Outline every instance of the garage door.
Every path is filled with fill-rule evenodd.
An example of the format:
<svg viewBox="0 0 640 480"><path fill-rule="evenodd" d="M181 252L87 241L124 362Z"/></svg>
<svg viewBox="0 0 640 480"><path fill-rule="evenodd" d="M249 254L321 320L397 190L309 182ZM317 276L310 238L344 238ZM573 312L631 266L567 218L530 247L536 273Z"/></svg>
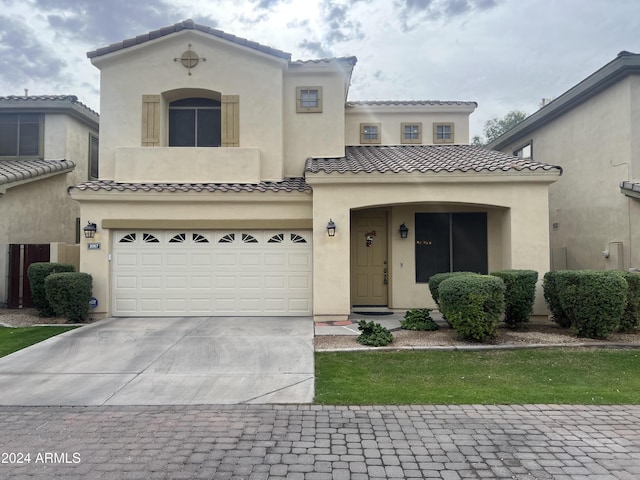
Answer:
<svg viewBox="0 0 640 480"><path fill-rule="evenodd" d="M312 314L312 256L310 231L115 231L113 240L112 279L113 316L208 316L241 315L251 316L308 315Z"/></svg>

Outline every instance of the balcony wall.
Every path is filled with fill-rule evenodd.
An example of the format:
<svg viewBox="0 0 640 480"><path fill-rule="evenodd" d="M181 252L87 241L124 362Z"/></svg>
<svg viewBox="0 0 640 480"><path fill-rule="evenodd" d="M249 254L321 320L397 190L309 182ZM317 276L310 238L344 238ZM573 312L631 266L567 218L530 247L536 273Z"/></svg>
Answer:
<svg viewBox="0 0 640 480"><path fill-rule="evenodd" d="M148 183L259 183L261 170L260 161L260 150L256 148L197 148L175 147L121 147L116 150L115 173L114 178L115 182Z"/></svg>

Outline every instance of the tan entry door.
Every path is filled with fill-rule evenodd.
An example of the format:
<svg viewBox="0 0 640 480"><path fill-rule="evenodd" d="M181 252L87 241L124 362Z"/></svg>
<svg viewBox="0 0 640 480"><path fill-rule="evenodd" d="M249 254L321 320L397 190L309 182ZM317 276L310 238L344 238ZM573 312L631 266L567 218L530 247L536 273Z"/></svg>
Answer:
<svg viewBox="0 0 640 480"><path fill-rule="evenodd" d="M388 278L387 251L387 212L383 210L352 211L351 220L351 297L352 305L369 306L384 306L388 304L387 282Z"/></svg>

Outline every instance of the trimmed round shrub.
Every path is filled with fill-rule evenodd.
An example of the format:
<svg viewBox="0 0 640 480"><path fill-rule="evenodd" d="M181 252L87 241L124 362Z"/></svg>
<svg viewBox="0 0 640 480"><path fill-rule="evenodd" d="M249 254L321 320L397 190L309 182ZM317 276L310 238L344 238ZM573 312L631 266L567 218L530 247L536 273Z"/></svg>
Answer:
<svg viewBox="0 0 640 480"><path fill-rule="evenodd" d="M598 271L583 270L579 271L565 271L556 278L556 285L562 308L571 322L571 327L576 335L591 338L605 338L618 329L627 304L628 285L622 273L617 271Z"/></svg>
<svg viewBox="0 0 640 480"><path fill-rule="evenodd" d="M363 345L372 346L384 346L392 342L393 336L388 329L378 323L361 320L358 324L358 328L362 333L357 337L357 341Z"/></svg>
<svg viewBox="0 0 640 480"><path fill-rule="evenodd" d="M490 273L492 275L501 278L505 284L505 311L504 322L510 328L518 328L527 323L532 312L535 298L536 283L538 279L538 272L531 270L503 270Z"/></svg>
<svg viewBox="0 0 640 480"><path fill-rule="evenodd" d="M439 286L439 296L442 310L451 325L459 335L466 339L478 341L483 341L491 339L496 336L498 325L505 308L505 285L501 278L488 275L475 275L454 276L443 281Z"/></svg>
<svg viewBox="0 0 640 480"><path fill-rule="evenodd" d="M439 329L438 324L430 317L430 309L413 309L406 312L402 321L401 322L401 328L406 330L427 331L434 331Z"/></svg>
<svg viewBox="0 0 640 480"><path fill-rule="evenodd" d="M543 293L545 301L552 315L552 320L560 326L564 328L569 328L571 325L571 321L564 311L562 307L556 283L556 278L568 271L562 270L558 271L550 271L545 274L543 278Z"/></svg>
<svg viewBox="0 0 640 480"><path fill-rule="evenodd" d="M63 272L75 272L75 266L67 264L48 262L36 262L29 265L27 272L30 284L32 295L32 301L34 306L42 317L51 317L55 315L55 311L47 299L45 287L45 279L51 274Z"/></svg>
<svg viewBox="0 0 640 480"><path fill-rule="evenodd" d="M439 285L445 280L452 277L462 275L477 275L476 273L470 272L445 272L443 273L439 273L434 275L429 278L429 282L428 284L431 295L436 304L440 307L439 298Z"/></svg>
<svg viewBox="0 0 640 480"><path fill-rule="evenodd" d="M640 327L640 273L634 273L629 272L622 274L627 282L629 290L628 291L627 302L624 313L621 320L619 330L623 332L630 332Z"/></svg>
<svg viewBox="0 0 640 480"><path fill-rule="evenodd" d="M57 315L65 318L70 322L79 322L86 321L89 315L90 302L92 291L92 276L86 273L70 272L50 274L45 280L45 287L48 301Z"/></svg>

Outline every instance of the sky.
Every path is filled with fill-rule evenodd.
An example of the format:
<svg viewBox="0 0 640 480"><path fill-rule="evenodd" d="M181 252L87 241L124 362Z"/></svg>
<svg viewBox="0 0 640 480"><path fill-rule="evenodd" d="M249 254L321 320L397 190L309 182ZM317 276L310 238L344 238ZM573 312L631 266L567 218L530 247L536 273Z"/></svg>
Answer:
<svg viewBox="0 0 640 480"><path fill-rule="evenodd" d="M188 19L292 54L292 61L356 55L357 59L348 100L410 100L475 101L479 106L470 118L471 135L481 135L486 121L519 109L530 115L539 109L542 100L555 98L615 58L623 50L640 54L640 0L92 0L0 0L0 96L23 95L26 88L30 95L76 95L82 103L99 112L99 70L87 59L86 52Z"/></svg>

